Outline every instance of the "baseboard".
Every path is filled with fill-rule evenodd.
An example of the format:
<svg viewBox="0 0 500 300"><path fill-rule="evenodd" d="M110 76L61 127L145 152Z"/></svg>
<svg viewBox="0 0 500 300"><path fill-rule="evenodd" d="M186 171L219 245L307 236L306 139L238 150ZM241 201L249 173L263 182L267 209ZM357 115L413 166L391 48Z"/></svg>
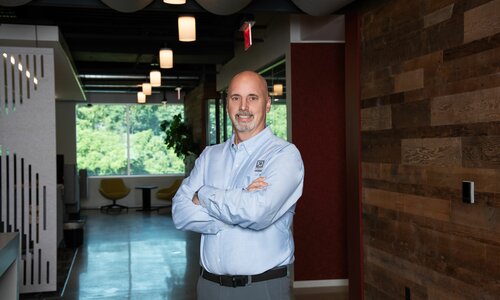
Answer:
<svg viewBox="0 0 500 300"><path fill-rule="evenodd" d="M330 280L316 280L294 281L293 284L293 288L307 288L328 287L333 287L348 286L348 279L334 279Z"/></svg>

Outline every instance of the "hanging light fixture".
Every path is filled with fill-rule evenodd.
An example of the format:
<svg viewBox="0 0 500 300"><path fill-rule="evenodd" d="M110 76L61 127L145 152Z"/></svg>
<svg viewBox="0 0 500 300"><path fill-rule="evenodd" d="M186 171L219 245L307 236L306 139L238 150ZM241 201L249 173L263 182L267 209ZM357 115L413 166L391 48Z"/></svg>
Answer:
<svg viewBox="0 0 500 300"><path fill-rule="evenodd" d="M142 92L138 92L137 95L137 102L142 104L145 103L146 103L146 95Z"/></svg>
<svg viewBox="0 0 500 300"><path fill-rule="evenodd" d="M178 21L179 40L184 42L188 42L195 41L196 39L196 21L194 16L179 16Z"/></svg>
<svg viewBox="0 0 500 300"><path fill-rule="evenodd" d="M152 87L150 83L143 83L142 86L142 91L146 96L150 96L152 93Z"/></svg>
<svg viewBox="0 0 500 300"><path fill-rule="evenodd" d="M186 0L163 0L164 3L168 4L181 5L186 3Z"/></svg>
<svg viewBox="0 0 500 300"><path fill-rule="evenodd" d="M152 70L150 73L150 82L152 87L157 87L161 86L161 72L157 70Z"/></svg>
<svg viewBox="0 0 500 300"><path fill-rule="evenodd" d="M177 92L177 100L180 100L181 96L181 90L182 88L178 86L178 87L175 88L175 89Z"/></svg>
<svg viewBox="0 0 500 300"><path fill-rule="evenodd" d="M279 96L283 95L283 85L281 84L274 84L273 87L273 93L275 96Z"/></svg>
<svg viewBox="0 0 500 300"><path fill-rule="evenodd" d="M160 68L173 68L173 53L172 49L167 48L163 48L161 49L160 50L159 56L160 58Z"/></svg>

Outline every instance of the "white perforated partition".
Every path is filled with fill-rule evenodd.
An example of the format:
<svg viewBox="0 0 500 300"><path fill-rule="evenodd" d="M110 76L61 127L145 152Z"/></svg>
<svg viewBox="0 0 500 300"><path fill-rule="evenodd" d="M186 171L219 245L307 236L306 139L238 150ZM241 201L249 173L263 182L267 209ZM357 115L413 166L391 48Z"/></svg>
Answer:
<svg viewBox="0 0 500 300"><path fill-rule="evenodd" d="M0 46L0 232L19 232L21 236L21 250L20 281L21 293L26 293L56 290L57 252L56 229L56 166L54 56L53 49L5 47Z"/></svg>

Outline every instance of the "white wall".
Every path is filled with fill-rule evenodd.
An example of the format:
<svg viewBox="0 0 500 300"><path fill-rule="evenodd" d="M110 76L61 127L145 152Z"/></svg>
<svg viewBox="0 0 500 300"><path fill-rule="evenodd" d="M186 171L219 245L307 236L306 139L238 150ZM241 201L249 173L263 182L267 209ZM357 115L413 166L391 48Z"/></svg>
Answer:
<svg viewBox="0 0 500 300"><path fill-rule="evenodd" d="M53 49L43 48L2 47L0 62L0 89L2 96L0 103L0 144L1 148L0 163L0 196L1 220L7 223L3 231L24 233L28 245L32 245L22 258L20 279L21 293L28 293L48 291L55 291L57 287L56 269L57 261L57 212L55 110L54 53ZM25 76L25 70L30 71L31 77ZM37 86L33 78L37 78ZM15 65L10 64L13 59Z"/></svg>
<svg viewBox="0 0 500 300"><path fill-rule="evenodd" d="M118 203L132 208L135 207L142 207L142 190L134 188L137 186L144 185L155 185L159 188L151 190L151 206L165 206L165 201L156 199L156 191L161 188L170 186L177 178L183 178L185 174L180 174L176 175L150 176L126 176L122 177L125 183L131 190L128 196L116 202ZM111 178L109 177L88 177L88 199L82 199L80 204L82 209L97 209L104 205L107 205L113 202L103 197L99 192L99 186L101 178Z"/></svg>
<svg viewBox="0 0 500 300"><path fill-rule="evenodd" d="M64 155L64 163L73 165L76 164L76 121L75 108L76 102L70 102L56 101L56 142L57 154L60 154Z"/></svg>

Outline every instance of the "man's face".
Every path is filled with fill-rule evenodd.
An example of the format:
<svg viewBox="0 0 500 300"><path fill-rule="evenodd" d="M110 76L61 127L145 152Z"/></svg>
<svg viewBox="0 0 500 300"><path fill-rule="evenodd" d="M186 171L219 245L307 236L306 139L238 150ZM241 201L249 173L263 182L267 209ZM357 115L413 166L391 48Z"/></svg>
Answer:
<svg viewBox="0 0 500 300"><path fill-rule="evenodd" d="M234 130L240 134L244 134L243 138L247 139L255 135L265 128L266 116L270 109L270 99L267 92L267 86L264 80L256 74L251 72L245 72L239 74L232 80L228 90L227 106L227 110L233 125Z"/></svg>

